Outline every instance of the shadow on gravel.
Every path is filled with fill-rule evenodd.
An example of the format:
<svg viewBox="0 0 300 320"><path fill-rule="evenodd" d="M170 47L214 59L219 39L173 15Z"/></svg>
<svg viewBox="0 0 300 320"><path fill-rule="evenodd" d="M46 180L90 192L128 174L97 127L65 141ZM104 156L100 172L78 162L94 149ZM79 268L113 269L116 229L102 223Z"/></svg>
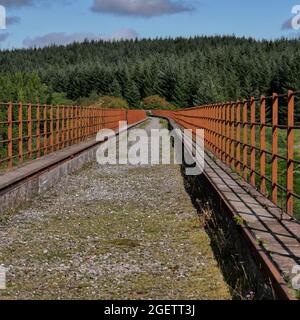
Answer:
<svg viewBox="0 0 300 320"><path fill-rule="evenodd" d="M274 299L274 295L270 285L270 281L263 276L252 256L249 248L246 242L238 230L238 221L234 221L230 216L222 204L221 200L215 195L204 175L195 177L185 175L185 165L181 166L181 173L184 180L185 188L199 214L200 223L205 229L211 240L211 245L216 259L223 274L225 280L230 288L233 299L238 300L259 300L266 299L270 300Z"/></svg>

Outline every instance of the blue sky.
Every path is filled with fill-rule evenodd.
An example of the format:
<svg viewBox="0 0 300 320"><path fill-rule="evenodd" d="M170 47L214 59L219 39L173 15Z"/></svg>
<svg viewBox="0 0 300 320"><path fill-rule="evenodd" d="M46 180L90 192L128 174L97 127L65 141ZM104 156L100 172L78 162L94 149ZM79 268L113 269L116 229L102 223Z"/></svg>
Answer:
<svg viewBox="0 0 300 320"><path fill-rule="evenodd" d="M7 29L0 31L0 48L14 48L35 46L42 46L53 43L65 44L75 40L80 41L86 38L91 39L106 39L167 37L222 34L271 39L287 36L296 36L298 32L291 29L290 25L287 21L293 17L292 7L299 3L288 0L190 0L51 0L0 0L0 4L6 8L7 24Z"/></svg>

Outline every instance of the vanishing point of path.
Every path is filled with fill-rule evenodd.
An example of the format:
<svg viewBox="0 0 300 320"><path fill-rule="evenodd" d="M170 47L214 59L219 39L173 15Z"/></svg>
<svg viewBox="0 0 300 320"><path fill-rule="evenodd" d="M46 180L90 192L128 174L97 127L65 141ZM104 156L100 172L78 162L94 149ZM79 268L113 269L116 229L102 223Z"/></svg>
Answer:
<svg viewBox="0 0 300 320"><path fill-rule="evenodd" d="M54 187L25 206L0 216L0 263L9 269L7 276L8 289L0 292L0 299L230 299L229 289L224 281L212 251L209 238L201 224L189 197L185 190L180 166L101 166L94 162L73 175L63 179ZM160 126L159 121L155 119L148 122L148 128Z"/></svg>

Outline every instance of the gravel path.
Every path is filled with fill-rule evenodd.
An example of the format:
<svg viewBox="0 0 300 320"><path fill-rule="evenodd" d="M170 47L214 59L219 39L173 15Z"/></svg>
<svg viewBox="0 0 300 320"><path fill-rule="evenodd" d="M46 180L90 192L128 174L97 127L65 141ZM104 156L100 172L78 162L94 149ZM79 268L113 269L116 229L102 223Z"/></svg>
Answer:
<svg viewBox="0 0 300 320"><path fill-rule="evenodd" d="M184 188L180 167L176 165L162 166L100 166L96 162L88 165L78 172L65 179L42 196L36 198L24 207L1 215L0 220L0 263L9 269L7 276L7 290L0 291L0 299L230 299L229 291L215 260L210 245L210 241ZM160 127L159 120L151 120L148 124L147 129Z"/></svg>

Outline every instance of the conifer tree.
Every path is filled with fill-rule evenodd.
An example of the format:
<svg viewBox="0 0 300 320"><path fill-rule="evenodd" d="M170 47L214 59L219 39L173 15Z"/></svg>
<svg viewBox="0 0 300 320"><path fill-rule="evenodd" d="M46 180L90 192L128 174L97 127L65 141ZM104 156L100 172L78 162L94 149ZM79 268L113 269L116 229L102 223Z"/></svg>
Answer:
<svg viewBox="0 0 300 320"><path fill-rule="evenodd" d="M128 82L125 88L125 91L124 96L127 101L129 105L130 109L139 108L140 106L141 98L139 90L136 84L133 80L132 80Z"/></svg>
<svg viewBox="0 0 300 320"><path fill-rule="evenodd" d="M121 98L122 96L122 92L121 87L117 79L114 79L114 80L111 85L110 90L110 95L114 97Z"/></svg>

